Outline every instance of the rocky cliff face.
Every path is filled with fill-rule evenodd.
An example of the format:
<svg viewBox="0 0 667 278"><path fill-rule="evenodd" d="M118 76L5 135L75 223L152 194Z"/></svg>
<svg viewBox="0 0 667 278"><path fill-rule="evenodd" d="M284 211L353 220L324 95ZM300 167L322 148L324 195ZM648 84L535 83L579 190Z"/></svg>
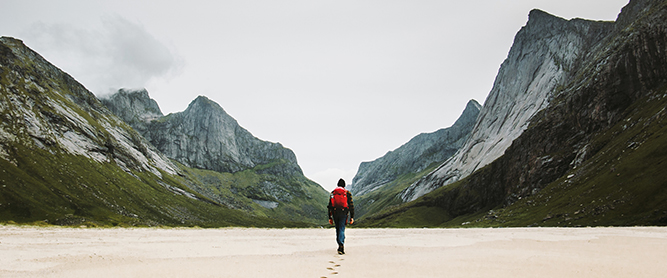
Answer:
<svg viewBox="0 0 667 278"><path fill-rule="evenodd" d="M114 116L98 101L96 97L67 74L61 71L24 45L22 41L11 38L1 37L0 41L3 82L0 88L3 100L0 105L0 112L3 118L0 124L0 155L9 160L11 150L6 146L14 141L41 149L78 155L100 162L117 164L127 171L135 170L149 171L161 177L159 170L172 174L176 173L176 168L170 161L139 134L133 130L124 127L123 121Z"/></svg>
<svg viewBox="0 0 667 278"><path fill-rule="evenodd" d="M122 90L103 101L108 107L129 124L136 129L163 153L169 157L189 167L212 170L219 172L235 172L276 161L282 160L288 162L289 169L282 168L283 174L303 174L297 163L295 154L290 150L277 143L262 141L240 126L235 119L228 115L220 105L203 96L199 97L192 101L185 111L160 117L161 113L155 101L150 98L145 90L130 92Z"/></svg>
<svg viewBox="0 0 667 278"><path fill-rule="evenodd" d="M325 213L328 194L323 188L305 177L297 163L295 153L278 143L262 141L243 128L215 102L201 95L191 102L185 111L163 116L156 102L150 98L145 90L133 91L121 90L104 101L106 105L136 129L166 156L185 165L184 172L186 187L217 203L236 209L283 220L316 223L321 222Z"/></svg>
<svg viewBox="0 0 667 278"><path fill-rule="evenodd" d="M155 100L151 99L145 89L138 90L120 89L117 93L105 98L100 98L100 101L114 114L122 119L136 130L141 133L145 132L149 123L164 116Z"/></svg>
<svg viewBox="0 0 667 278"><path fill-rule="evenodd" d="M433 163L442 163L455 153L467 139L475 123L481 107L477 101L471 99L459 119L451 127L441 129L432 133L425 133L418 135L405 144L393 151L389 152L384 156L373 161L361 163L350 187L351 191L356 195L362 195L377 189L394 180L401 174L421 172Z"/></svg>
<svg viewBox="0 0 667 278"><path fill-rule="evenodd" d="M218 227L223 226L301 226L305 223L323 223L328 195L325 190L302 175L293 153L278 144L261 141L242 128L216 104L202 96L194 101L187 111L163 117L156 103L148 98L147 92L122 90L104 102L127 122L173 147L175 156L190 164L222 170L251 169L233 174L189 168L172 161L138 132L112 113L90 92L70 76L54 66L16 39L3 37L0 41L0 186L0 222L32 223L37 222L64 225L153 225ZM163 136L152 130L154 126L172 133Z"/></svg>
<svg viewBox="0 0 667 278"><path fill-rule="evenodd" d="M666 129L667 81L667 1L632 0L622 11L615 23L599 23L576 20L580 25L601 26L600 31L586 34L600 34L587 41L587 51L579 54L573 66L559 85L549 91L549 104L532 117L528 126L496 160L456 183L438 189L410 203L376 216L373 220L383 223L401 220L404 213L412 216L416 213L436 215L430 225L463 225L479 223L492 223L503 226L512 225L582 226L603 225L665 225L667 221L665 158ZM447 176L430 175L417 185L437 187L444 185ZM570 41L562 41L562 47L570 45ZM412 224L421 226L425 223Z"/></svg>
<svg viewBox="0 0 667 278"><path fill-rule="evenodd" d="M516 138L520 136L529 125L532 117L548 105L557 91L569 81L581 66L581 62L589 55L591 48L614 29L612 22L596 22L579 19L567 20L551 15L539 10L532 10L528 22L517 34L507 58L501 66L493 87L486 101L468 141L464 145L454 156L435 171L409 187L402 194L403 201L411 201L437 188L456 181L487 165L501 156Z"/></svg>
<svg viewBox="0 0 667 278"><path fill-rule="evenodd" d="M243 218L242 214L224 208L183 189L182 185L173 182L173 177L182 172L177 167L138 133L104 107L92 93L70 76L48 62L17 39L2 37L0 41L0 163L2 187L0 187L0 221L33 222L67 225L136 225L155 225L203 224L226 225L225 216Z"/></svg>
<svg viewBox="0 0 667 278"><path fill-rule="evenodd" d="M507 149L503 162L507 170L503 182L506 192L504 202L509 204L525 196L530 196L569 171L578 168L601 151L610 140L596 138L624 120L634 125L631 120L632 113L640 114L642 105L638 101L656 102L665 97L664 90L667 83L667 2L657 1L633 0L622 11L609 34L596 42L566 84L555 92L553 103L534 117L532 126ZM648 117L659 119L664 116L664 106ZM633 138L624 147L636 148L635 144L641 144ZM645 123L645 127L652 125L665 126L652 120ZM628 109L639 104L640 108L637 112ZM642 171L628 174L643 176ZM614 132L613 137L621 135L623 131Z"/></svg>

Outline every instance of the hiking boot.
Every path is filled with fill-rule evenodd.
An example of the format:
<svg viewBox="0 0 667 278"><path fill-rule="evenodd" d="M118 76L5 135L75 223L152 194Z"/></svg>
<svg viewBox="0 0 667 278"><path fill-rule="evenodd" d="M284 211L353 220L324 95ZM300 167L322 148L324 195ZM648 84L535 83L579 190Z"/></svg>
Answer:
<svg viewBox="0 0 667 278"><path fill-rule="evenodd" d="M345 254L344 250L344 246L343 245L339 245L338 251L337 249L339 255L341 255Z"/></svg>

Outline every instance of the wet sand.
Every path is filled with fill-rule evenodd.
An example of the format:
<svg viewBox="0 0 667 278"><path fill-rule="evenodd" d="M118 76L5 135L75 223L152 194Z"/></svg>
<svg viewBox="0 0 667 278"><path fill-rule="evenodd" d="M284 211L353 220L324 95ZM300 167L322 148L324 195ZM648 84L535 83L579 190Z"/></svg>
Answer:
<svg viewBox="0 0 667 278"><path fill-rule="evenodd" d="M667 228L658 227L604 228L516 228L490 229L347 229L346 255L336 255L335 231L331 229L158 229L150 228L128 229L89 229L0 226L0 277L664 277L667 272Z"/></svg>

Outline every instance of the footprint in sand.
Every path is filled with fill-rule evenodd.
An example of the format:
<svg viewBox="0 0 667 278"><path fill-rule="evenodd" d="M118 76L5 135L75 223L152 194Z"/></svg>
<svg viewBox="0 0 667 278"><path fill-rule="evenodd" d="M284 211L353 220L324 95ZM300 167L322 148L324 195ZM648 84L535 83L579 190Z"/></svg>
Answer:
<svg viewBox="0 0 667 278"><path fill-rule="evenodd" d="M339 273L336 270L336 268L340 267L341 265L336 263L335 261L329 261L329 264L334 265L330 267L325 268L328 270L333 272L331 272L332 275L336 275ZM327 278L326 276L322 276L321 278ZM338 259L341 261L344 259Z"/></svg>

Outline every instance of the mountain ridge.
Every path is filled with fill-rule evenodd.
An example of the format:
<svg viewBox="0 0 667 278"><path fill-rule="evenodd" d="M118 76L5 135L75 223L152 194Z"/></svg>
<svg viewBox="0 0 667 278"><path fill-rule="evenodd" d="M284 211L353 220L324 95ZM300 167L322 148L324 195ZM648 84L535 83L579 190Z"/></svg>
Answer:
<svg viewBox="0 0 667 278"><path fill-rule="evenodd" d="M511 144L499 158L458 181L440 187L411 202L390 208L365 219L368 226L416 227L431 226L442 227L481 226L585 226L608 225L665 225L667 221L667 188L665 172L661 169L665 161L665 109L667 95L667 2L634 0L623 8L618 20L605 28L588 49L580 58L565 82L553 88L548 106L533 115L526 129Z"/></svg>
<svg viewBox="0 0 667 278"><path fill-rule="evenodd" d="M476 100L470 100L456 122L448 128L443 128L431 133L423 133L416 136L398 148L373 161L361 163L351 185L350 189L355 196L355 207L357 218L361 219L367 214L375 213L384 207L399 204L398 193L414 181L414 177L418 177L432 171L434 167L450 158L463 144L470 134L482 106Z"/></svg>
<svg viewBox="0 0 667 278"><path fill-rule="evenodd" d="M3 36L0 40L0 165L0 221L43 224L101 226L195 226L210 227L233 226L278 227L307 227L321 222L325 213L327 193L317 184L300 175L291 174L299 167L287 159L273 159L266 164L253 165L235 173L222 173L190 168L170 159L127 123L115 115L81 84L36 53L19 40ZM131 119L136 123L156 122L155 116L161 114L155 102L127 102L143 116ZM137 94L147 96L147 91Z"/></svg>
<svg viewBox="0 0 667 278"><path fill-rule="evenodd" d="M459 151L449 160L432 173L416 182L401 193L403 201L411 201L439 187L455 182L490 163L502 155L514 139L518 137L528 126L532 117L548 105L553 96L553 92L566 81L571 73L579 67L579 60L586 55L593 43L612 30L613 23L578 19L567 20L535 9L530 11L527 24L517 33L506 60L502 63L492 89L487 98L469 139Z"/></svg>
<svg viewBox="0 0 667 278"><path fill-rule="evenodd" d="M465 140L473 125L481 107L481 106L476 100L470 100L466 105L466 107L460 116L452 126L429 133L423 133L414 137L398 148L373 161L361 163L349 189L356 195L362 195L380 187L390 182L402 174L410 172L421 172L434 162L443 162L455 152Z"/></svg>
<svg viewBox="0 0 667 278"><path fill-rule="evenodd" d="M291 150L284 147L279 143L274 143L258 139L245 129L217 103L204 96L199 96L192 101L184 111L158 117L151 117L157 113L139 109L132 109L131 103L155 103L158 112L160 108L144 89L137 91L132 95L128 95L122 89L103 102L114 110L132 111L119 116L136 129L155 146L169 157L189 167L232 173L252 168L258 165L269 163L274 160L286 160L291 164L293 173L303 174L297 162L296 156ZM148 120L135 120L144 117Z"/></svg>
<svg viewBox="0 0 667 278"><path fill-rule="evenodd" d="M120 90L105 101L108 106L125 111L121 115L161 152L178 163L188 179L183 182L187 187L217 203L236 209L287 220L318 222L324 214L327 194L323 188L305 177L293 152L281 144L264 141L255 137L245 129L217 103L205 96L199 96L192 101L184 111L169 114L165 116L155 117L160 106L149 96L148 91L144 90ZM146 104L155 103L155 107L147 110L145 105L133 105L133 103Z"/></svg>

